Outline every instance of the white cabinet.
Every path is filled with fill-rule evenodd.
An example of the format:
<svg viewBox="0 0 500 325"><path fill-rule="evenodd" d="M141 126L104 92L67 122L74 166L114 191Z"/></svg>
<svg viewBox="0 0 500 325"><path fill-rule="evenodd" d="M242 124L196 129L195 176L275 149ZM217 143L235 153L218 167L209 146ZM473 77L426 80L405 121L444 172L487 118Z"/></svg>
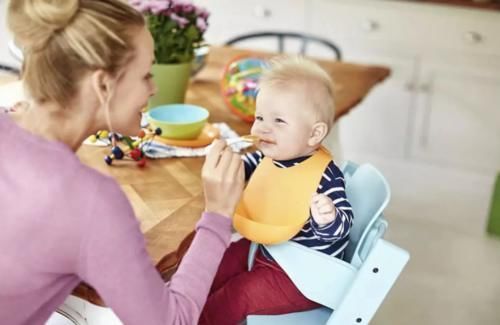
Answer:
<svg viewBox="0 0 500 325"><path fill-rule="evenodd" d="M195 0L196 4L206 7L210 11L209 26L206 36L207 42L215 44L221 44L234 37L249 32L263 30L273 30L302 31L306 29L305 20L306 0L274 0L270 1L260 0L248 0L244 1L224 0ZM255 49L276 50L276 40L270 42L263 41L248 43L248 46Z"/></svg>
<svg viewBox="0 0 500 325"><path fill-rule="evenodd" d="M332 0L311 0L309 9L311 33L330 39L341 46L346 61L383 64L392 68L392 76L384 83L376 87L363 103L340 121L340 140L345 153L366 153L387 158L400 158L445 166L488 172L495 172L500 166L500 33L500 13L494 12L388 1Z"/></svg>
<svg viewBox="0 0 500 325"><path fill-rule="evenodd" d="M492 64L488 67L470 66L460 60L452 60L449 57L448 62L424 60L420 73L416 111L411 150L411 157L415 159L468 169L477 169L487 171L494 171L500 169L500 69ZM477 57L476 62L484 62L487 58Z"/></svg>

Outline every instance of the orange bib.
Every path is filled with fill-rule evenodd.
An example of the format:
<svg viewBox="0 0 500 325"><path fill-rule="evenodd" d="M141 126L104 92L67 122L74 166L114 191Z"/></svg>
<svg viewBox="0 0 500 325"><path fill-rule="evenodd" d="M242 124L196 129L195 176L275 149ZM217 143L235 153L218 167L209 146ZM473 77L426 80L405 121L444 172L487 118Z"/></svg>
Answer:
<svg viewBox="0 0 500 325"><path fill-rule="evenodd" d="M244 237L252 241L263 244L274 244L288 240L298 233L308 219L311 197L316 191L324 171L332 159L331 154L322 146L309 158L295 166L284 168L276 167L270 158L264 157L252 175L244 191L233 219L233 226Z"/></svg>

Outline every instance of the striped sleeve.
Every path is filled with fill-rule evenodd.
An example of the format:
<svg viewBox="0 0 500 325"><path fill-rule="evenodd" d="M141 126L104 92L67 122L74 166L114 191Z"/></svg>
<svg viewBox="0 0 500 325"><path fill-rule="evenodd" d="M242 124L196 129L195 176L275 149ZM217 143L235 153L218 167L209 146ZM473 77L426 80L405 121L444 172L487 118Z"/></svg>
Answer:
<svg viewBox="0 0 500 325"><path fill-rule="evenodd" d="M241 156L244 163L245 175L245 180L248 181L258 165L264 157L262 152L257 150L258 151L247 153Z"/></svg>
<svg viewBox="0 0 500 325"><path fill-rule="evenodd" d="M309 221L313 232L321 241L328 242L334 242L346 238L349 234L353 219L353 215L352 208L347 198L345 190L345 185L342 171L331 161L325 170L317 190L317 193L322 193L328 196L333 202L336 209L336 216L335 220L328 224L321 226L317 224L310 215Z"/></svg>

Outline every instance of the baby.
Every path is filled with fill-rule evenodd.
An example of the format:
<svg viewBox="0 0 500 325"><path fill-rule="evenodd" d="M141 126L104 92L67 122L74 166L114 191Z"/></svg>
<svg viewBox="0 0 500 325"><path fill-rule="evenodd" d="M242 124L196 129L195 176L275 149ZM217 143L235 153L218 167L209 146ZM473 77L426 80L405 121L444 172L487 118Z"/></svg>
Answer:
<svg viewBox="0 0 500 325"><path fill-rule="evenodd" d="M352 210L346 196L343 174L335 164L329 152L321 146L334 121L334 107L332 82L328 74L315 63L300 57L275 59L270 69L263 74L257 98L255 120L250 133L259 138L258 150L243 156L247 185L242 200L248 213L265 217L297 215L298 211L305 213L296 234L290 236L293 241L328 255L341 258L349 240L349 233L353 218ZM247 263L250 241L244 238L231 244L222 260L200 320L200 324L234 325L244 320L247 315L263 314L267 315L288 313L312 309L319 305L305 298L262 245L258 251L252 271L248 271Z"/></svg>

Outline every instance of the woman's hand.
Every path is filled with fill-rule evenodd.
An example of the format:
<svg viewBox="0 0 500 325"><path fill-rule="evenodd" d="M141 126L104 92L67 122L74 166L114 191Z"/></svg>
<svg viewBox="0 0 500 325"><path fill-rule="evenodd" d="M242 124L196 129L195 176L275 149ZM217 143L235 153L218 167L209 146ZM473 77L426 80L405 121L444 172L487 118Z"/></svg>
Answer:
<svg viewBox="0 0 500 325"><path fill-rule="evenodd" d="M221 140L215 140L207 156L202 169L202 173L205 201L205 211L217 213L228 217L232 217L238 203L244 187L244 169L243 162L239 154L232 152L231 148L227 146L225 141Z"/></svg>

